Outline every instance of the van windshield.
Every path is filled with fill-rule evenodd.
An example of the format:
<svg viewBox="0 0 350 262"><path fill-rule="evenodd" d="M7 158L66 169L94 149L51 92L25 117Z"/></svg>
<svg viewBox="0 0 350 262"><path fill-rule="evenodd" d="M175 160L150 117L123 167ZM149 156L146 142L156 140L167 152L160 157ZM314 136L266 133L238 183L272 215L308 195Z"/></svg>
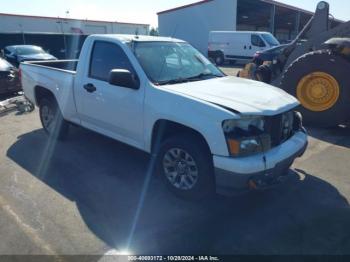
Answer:
<svg viewBox="0 0 350 262"><path fill-rule="evenodd" d="M262 36L267 43L271 46L276 46L280 45L279 41L271 34L262 34Z"/></svg>
<svg viewBox="0 0 350 262"><path fill-rule="evenodd" d="M197 81L224 76L224 74L205 57L188 43L176 42L136 42L134 46L134 53L140 64L150 80L155 84L160 85L182 83L192 81Z"/></svg>

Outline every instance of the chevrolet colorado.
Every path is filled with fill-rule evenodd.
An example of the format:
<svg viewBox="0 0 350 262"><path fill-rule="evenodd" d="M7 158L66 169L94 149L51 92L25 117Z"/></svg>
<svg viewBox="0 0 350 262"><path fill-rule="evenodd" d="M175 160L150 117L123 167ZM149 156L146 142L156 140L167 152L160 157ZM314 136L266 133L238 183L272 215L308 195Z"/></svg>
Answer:
<svg viewBox="0 0 350 262"><path fill-rule="evenodd" d="M39 107L40 118L45 131L53 138L63 138L70 124L78 125L112 138L152 154L156 166L155 170L162 178L172 191L181 196L192 198L201 197L215 191L222 194L230 194L247 190L265 188L278 183L286 174L295 159L303 154L307 146L307 134L302 125L302 116L294 110L300 104L297 100L283 91L267 84L225 75L198 51L189 44L178 39L159 37L123 35L91 35L84 43L79 60L63 60L44 62L25 62L21 64L21 77L25 96Z"/></svg>

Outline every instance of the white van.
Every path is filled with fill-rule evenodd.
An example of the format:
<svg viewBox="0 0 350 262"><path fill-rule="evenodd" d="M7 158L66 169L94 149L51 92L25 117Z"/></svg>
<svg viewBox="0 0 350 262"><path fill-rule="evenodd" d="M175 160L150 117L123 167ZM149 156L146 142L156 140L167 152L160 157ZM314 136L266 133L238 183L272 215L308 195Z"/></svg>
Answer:
<svg viewBox="0 0 350 262"><path fill-rule="evenodd" d="M218 65L222 65L226 61L230 61L232 64L238 61L247 62L247 60L251 60L256 52L264 50L280 45L279 41L270 33L266 32L246 31L211 31L209 34L208 53L208 57L214 61Z"/></svg>

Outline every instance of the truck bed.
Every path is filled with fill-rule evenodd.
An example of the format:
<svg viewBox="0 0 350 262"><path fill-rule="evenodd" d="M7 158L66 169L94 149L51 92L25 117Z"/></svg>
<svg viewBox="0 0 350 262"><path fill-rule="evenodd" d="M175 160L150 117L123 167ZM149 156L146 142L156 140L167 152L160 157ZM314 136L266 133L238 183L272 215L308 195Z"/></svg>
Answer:
<svg viewBox="0 0 350 262"><path fill-rule="evenodd" d="M73 72L75 73L77 68L78 60L54 60L52 61L39 61L27 62L24 64L36 65L42 67L47 67L52 69L56 69Z"/></svg>
<svg viewBox="0 0 350 262"><path fill-rule="evenodd" d="M34 104L38 105L39 102L36 95L38 88L44 88L52 93L56 99L63 115L67 119L74 120L76 116L76 112L74 94L74 84L78 60L55 60L57 61L33 62L27 62L21 63L20 70L21 68L21 73L22 85L25 96Z"/></svg>

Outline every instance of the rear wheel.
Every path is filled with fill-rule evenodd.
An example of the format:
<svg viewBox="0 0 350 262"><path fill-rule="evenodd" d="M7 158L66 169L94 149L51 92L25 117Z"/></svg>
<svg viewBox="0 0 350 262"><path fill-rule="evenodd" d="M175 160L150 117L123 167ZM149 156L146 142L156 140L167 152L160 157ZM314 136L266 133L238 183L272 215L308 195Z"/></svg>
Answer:
<svg viewBox="0 0 350 262"><path fill-rule="evenodd" d="M219 66L223 65L225 61L225 59L223 53L222 54L221 52L217 54L215 58L215 64Z"/></svg>
<svg viewBox="0 0 350 262"><path fill-rule="evenodd" d="M303 115L305 123L323 127L334 126L343 123L350 119L349 115L350 111L350 80L349 73L350 63L343 58L334 54L327 50L322 50L309 53L301 57L292 64L287 70L282 79L281 88L297 98L301 104L300 110Z"/></svg>
<svg viewBox="0 0 350 262"><path fill-rule="evenodd" d="M39 109L40 119L43 127L45 131L51 138L55 139L59 139L61 140L65 138L68 132L68 130L69 124L64 120L60 110L57 103L55 99L51 97L47 97L40 100L39 105Z"/></svg>
<svg viewBox="0 0 350 262"><path fill-rule="evenodd" d="M214 191L214 182L212 158L207 146L197 136L185 134L168 138L162 145L157 157L157 170L163 180L169 189L177 195L181 197L193 199L200 199L211 195Z"/></svg>

